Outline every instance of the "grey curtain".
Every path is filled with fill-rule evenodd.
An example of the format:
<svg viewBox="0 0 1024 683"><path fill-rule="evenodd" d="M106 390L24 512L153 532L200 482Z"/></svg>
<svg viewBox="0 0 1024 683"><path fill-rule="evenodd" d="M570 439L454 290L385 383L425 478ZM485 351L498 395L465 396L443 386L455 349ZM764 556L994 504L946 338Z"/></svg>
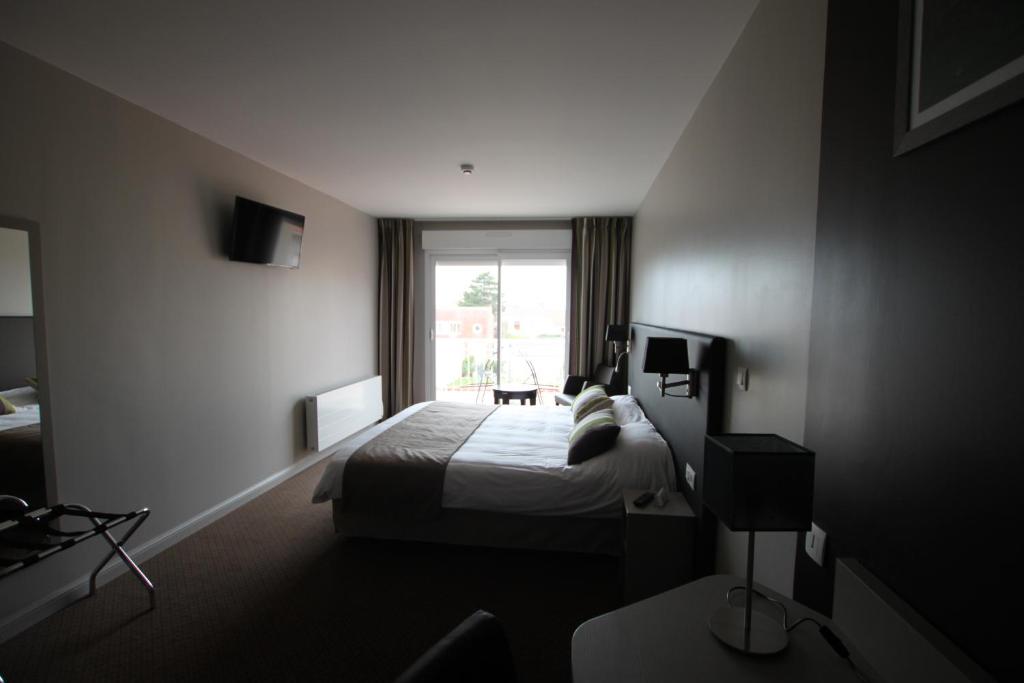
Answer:
<svg viewBox="0 0 1024 683"><path fill-rule="evenodd" d="M585 217L572 219L572 265L570 289L570 345L569 374L589 376L598 364L614 365L613 343L604 341L606 326L610 324L624 324L629 322L629 301L632 217Z"/></svg>
<svg viewBox="0 0 1024 683"><path fill-rule="evenodd" d="M379 289L378 363L383 387L384 415L388 417L411 405L413 389L413 339L414 311L413 288L413 220L406 219L378 218Z"/></svg>

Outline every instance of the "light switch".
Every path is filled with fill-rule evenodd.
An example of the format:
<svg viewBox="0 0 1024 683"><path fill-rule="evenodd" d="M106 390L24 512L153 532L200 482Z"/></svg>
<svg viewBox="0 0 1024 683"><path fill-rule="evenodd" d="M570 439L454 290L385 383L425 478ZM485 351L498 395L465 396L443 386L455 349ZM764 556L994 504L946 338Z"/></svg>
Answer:
<svg viewBox="0 0 1024 683"><path fill-rule="evenodd" d="M817 525L812 523L811 528L805 535L805 550L814 562L820 566L823 566L824 558L824 551L826 540L826 533Z"/></svg>
<svg viewBox="0 0 1024 683"><path fill-rule="evenodd" d="M749 368L741 367L737 369L736 376L736 385L743 391L747 391L749 387Z"/></svg>

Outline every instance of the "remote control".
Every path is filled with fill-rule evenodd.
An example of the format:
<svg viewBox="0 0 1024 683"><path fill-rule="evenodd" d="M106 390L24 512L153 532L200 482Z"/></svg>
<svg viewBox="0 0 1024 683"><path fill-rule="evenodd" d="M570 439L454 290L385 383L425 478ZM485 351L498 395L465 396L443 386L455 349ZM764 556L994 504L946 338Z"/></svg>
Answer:
<svg viewBox="0 0 1024 683"><path fill-rule="evenodd" d="M636 498L633 502L634 505L639 508L642 508L649 504L654 498L654 494L648 491L642 494Z"/></svg>

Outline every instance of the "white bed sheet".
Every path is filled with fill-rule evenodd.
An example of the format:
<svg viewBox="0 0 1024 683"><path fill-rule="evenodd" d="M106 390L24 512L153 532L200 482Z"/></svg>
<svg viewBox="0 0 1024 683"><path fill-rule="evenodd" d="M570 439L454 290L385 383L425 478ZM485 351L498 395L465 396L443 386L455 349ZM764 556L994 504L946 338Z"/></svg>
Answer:
<svg viewBox="0 0 1024 683"><path fill-rule="evenodd" d="M16 407L16 412L8 415L0 415L0 431L36 424L40 422L40 410L36 390L29 387L23 387L0 392L0 394L9 399Z"/></svg>
<svg viewBox="0 0 1024 683"><path fill-rule="evenodd" d="M624 424L614 449L578 465L567 465L567 437L572 425L570 409L560 406L508 406L496 409L452 457L445 473L442 507L530 515L610 517L620 515L624 488L653 489L675 487L675 478L670 449L651 423L646 419ZM334 453L314 494L314 503L341 498L345 461L362 445L384 430L420 410L429 403L420 403L349 439Z"/></svg>

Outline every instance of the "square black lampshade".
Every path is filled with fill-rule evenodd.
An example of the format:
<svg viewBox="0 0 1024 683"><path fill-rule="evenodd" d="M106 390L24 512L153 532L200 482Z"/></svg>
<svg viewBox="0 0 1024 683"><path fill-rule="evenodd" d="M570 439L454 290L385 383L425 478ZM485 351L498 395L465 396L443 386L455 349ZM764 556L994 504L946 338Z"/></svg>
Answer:
<svg viewBox="0 0 1024 683"><path fill-rule="evenodd" d="M688 348L686 339L666 337L649 337L646 345L643 368L643 373L666 374L683 374L689 370Z"/></svg>
<svg viewBox="0 0 1024 683"><path fill-rule="evenodd" d="M802 531L810 528L812 519L814 468L814 452L774 434L726 434L706 437L703 483L704 504L732 531Z"/></svg>
<svg viewBox="0 0 1024 683"><path fill-rule="evenodd" d="M629 326L625 324L619 324L615 325L607 325L605 340L612 342L625 342L629 340Z"/></svg>

